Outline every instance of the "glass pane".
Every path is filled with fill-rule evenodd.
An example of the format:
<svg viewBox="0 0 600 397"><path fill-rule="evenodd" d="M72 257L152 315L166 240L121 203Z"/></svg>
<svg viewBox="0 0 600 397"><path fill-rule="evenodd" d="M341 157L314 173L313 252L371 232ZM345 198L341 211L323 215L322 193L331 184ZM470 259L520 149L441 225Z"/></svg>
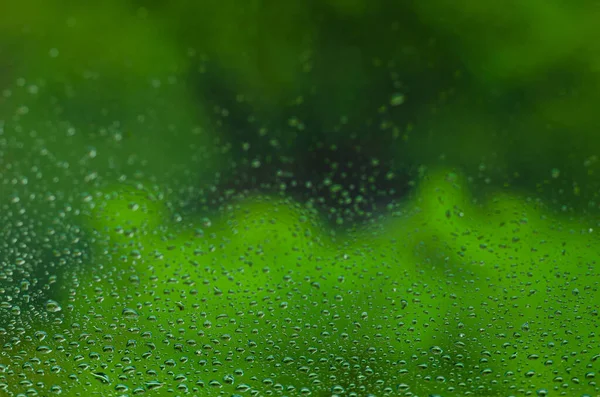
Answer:
<svg viewBox="0 0 600 397"><path fill-rule="evenodd" d="M128 396L142 394L161 396L598 396L600 371L598 238L600 141L596 111L599 101L600 67L597 2L528 1L522 2L342 0L272 1L259 0L183 1L105 0L96 4L58 0L4 0L0 22L0 394L10 396Z"/></svg>

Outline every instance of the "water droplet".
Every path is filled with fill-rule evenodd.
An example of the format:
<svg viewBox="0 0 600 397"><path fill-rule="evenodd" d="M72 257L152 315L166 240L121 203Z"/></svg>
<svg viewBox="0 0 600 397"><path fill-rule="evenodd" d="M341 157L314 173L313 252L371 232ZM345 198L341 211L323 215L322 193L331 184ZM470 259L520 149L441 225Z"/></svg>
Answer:
<svg viewBox="0 0 600 397"><path fill-rule="evenodd" d="M405 96L401 93L395 93L391 96L390 101L390 105L393 106L397 106L402 105L405 101Z"/></svg>
<svg viewBox="0 0 600 397"><path fill-rule="evenodd" d="M136 319L140 316L139 315L134 309L129 308L125 308L122 312L122 316L127 319Z"/></svg>
<svg viewBox="0 0 600 397"><path fill-rule="evenodd" d="M145 383L145 386L147 390L155 390L160 388L164 386L164 383L157 381L149 381Z"/></svg>
<svg viewBox="0 0 600 397"><path fill-rule="evenodd" d="M48 300L46 303L46 310L53 313L58 312L62 310L61 306L56 301L52 300Z"/></svg>
<svg viewBox="0 0 600 397"><path fill-rule="evenodd" d="M110 384L110 380L107 374L106 374L102 372L96 372L91 374L95 377L95 379L99 380L101 383L106 384Z"/></svg>
<svg viewBox="0 0 600 397"><path fill-rule="evenodd" d="M441 347L437 346L433 346L430 350L432 354L439 355L443 353L443 349Z"/></svg>
<svg viewBox="0 0 600 397"><path fill-rule="evenodd" d="M37 347L36 351L42 354L48 354L52 352L52 350L49 346L43 345Z"/></svg>

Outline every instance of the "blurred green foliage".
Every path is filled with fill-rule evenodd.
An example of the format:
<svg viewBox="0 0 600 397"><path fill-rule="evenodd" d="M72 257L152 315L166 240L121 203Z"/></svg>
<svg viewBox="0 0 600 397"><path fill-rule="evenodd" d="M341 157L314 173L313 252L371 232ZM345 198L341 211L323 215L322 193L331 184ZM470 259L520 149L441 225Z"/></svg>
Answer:
<svg viewBox="0 0 600 397"><path fill-rule="evenodd" d="M8 1L0 13L0 201L4 215L0 284L2 294L0 388L10 394L125 395L144 392L215 395L268 391L281 394L364 395L374 390L386 395L548 395L550 390L578 395L596 394L598 279L595 259L599 144L595 106L598 101L597 6L592 0L570 4L559 0L518 2L348 0L270 1L106 1L94 4L57 0Z"/></svg>
<svg viewBox="0 0 600 397"><path fill-rule="evenodd" d="M18 161L20 167L38 163L43 170L51 173L56 164L70 170L77 183L92 182L98 177L113 181L125 174L132 175L143 170L152 178L162 178L162 183L174 174L189 173L194 162L203 162L205 169L196 166L193 175L215 169L203 149L213 137L205 132L209 127L207 112L196 104L191 91L181 79L187 67L186 55L178 52L169 38L156 31L156 26L132 12L131 7L120 2L108 2L92 6L53 2L8 2L0 20L4 58L4 95L1 116L13 145L8 152L11 160L31 157L30 161ZM66 190L76 184L72 179L62 178L59 189Z"/></svg>
<svg viewBox="0 0 600 397"><path fill-rule="evenodd" d="M589 347L595 337L593 330L598 278L594 250L597 240L593 229L581 230L581 224L551 216L538 204L507 193L483 206L472 206L463 177L440 169L423 180L415 197L406 203L403 215L380 225L381 232L356 231L347 236L332 237L299 204L270 197L253 198L234 205L218 219L199 218L191 231L166 220L160 197L142 188L106 191L100 206L90 205L87 227L98 236L92 249L96 270L77 275L77 288L59 300L72 307L53 332L66 327L69 335L22 344L23 354L35 357L42 350L64 350L64 338L81 339L79 328L111 333L100 346L81 359L82 378L68 384L71 396L80 389L105 395L113 386L111 381L96 382L92 379L120 372L110 364L120 355L146 358L146 375L119 377L121 390L150 390L152 382L168 387L160 362L188 372L212 362L212 371L195 375L195 387L205 388L203 395L235 393L236 387L267 391L273 381L292 393L305 388L323 394L298 361L298 345L324 359L332 352L349 352L378 354L367 366L378 375L360 380L362 369L335 378L336 384L383 391L401 381L405 392L451 395L508 395L510 388L531 392L543 389L565 373L572 377L569 393L594 392L593 364L597 357ZM53 357L65 375L77 372L72 357L82 351L78 343ZM28 381L48 387L59 379L33 365ZM475 352L489 350L491 341L506 341L500 350L487 352L478 364ZM156 349L153 336L165 335L173 348ZM553 331L568 322L571 344ZM442 361L426 363L416 357L431 353L432 348ZM219 366L221 349L238 351ZM460 386L449 387L442 382L429 383L427 379L434 376ZM409 363L402 360L408 348L417 361ZM8 390L19 390L15 383L8 380ZM191 275L201 269L203 281ZM467 385L480 375L489 378ZM216 344L199 346L201 339ZM473 375L470 368L478 368L481 374ZM123 332L109 332L114 327L123 328ZM426 369L426 379L417 374ZM54 326L44 330L52 335Z"/></svg>
<svg viewBox="0 0 600 397"><path fill-rule="evenodd" d="M90 143L116 151L107 136L122 135L119 154L110 158L118 163L132 155L156 165L154 171L197 153L189 147L201 147L242 127L249 142L259 142L256 132L266 126L269 136L281 140L279 150L292 155L306 151L315 140L333 143L352 133L367 138L382 158L394 161L396 171L403 172L417 165L439 163L441 154L446 165L464 167L469 174L477 174L482 166L497 186L507 183L526 190L534 187L562 204L596 208L598 143L594 108L598 78L595 36L597 8L592 2L569 4L556 0L540 3L514 4L435 1L431 3L347 0L297 2L239 1L105 2L93 5L64 2L7 1L0 25L4 63L2 78L13 99L1 107L7 130L18 129L20 138L48 123L61 130L76 129L78 138L60 138L79 142L67 151L55 150L62 157L75 152L79 157ZM229 158L213 152L203 164L225 164ZM552 180L552 169L558 169L569 181ZM401 93L403 105L390 105L390 98ZM164 143L157 151L156 139Z"/></svg>

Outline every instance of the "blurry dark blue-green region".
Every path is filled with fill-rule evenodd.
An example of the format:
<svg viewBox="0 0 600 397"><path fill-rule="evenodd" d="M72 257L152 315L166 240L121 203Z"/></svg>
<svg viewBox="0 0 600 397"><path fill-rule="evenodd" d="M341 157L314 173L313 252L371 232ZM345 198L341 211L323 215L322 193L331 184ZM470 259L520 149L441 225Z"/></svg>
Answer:
<svg viewBox="0 0 600 397"><path fill-rule="evenodd" d="M345 0L258 0L142 1L3 0L0 5L0 396L291 396L345 397L600 396L599 290L600 94L600 6L597 1Z"/></svg>

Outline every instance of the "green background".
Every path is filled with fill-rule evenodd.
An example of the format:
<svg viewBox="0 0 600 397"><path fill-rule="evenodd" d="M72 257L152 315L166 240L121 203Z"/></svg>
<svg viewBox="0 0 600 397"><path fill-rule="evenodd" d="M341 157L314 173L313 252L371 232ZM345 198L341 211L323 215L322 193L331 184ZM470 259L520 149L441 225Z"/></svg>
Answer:
<svg viewBox="0 0 600 397"><path fill-rule="evenodd" d="M598 343L598 164L600 141L596 111L600 70L596 28L600 10L592 0L571 4L556 0L516 2L342 0L278 1L106 1L96 4L73 1L7 0L0 13L0 204L2 209L0 246L0 393L11 395L196 395L439 396L597 395Z"/></svg>

